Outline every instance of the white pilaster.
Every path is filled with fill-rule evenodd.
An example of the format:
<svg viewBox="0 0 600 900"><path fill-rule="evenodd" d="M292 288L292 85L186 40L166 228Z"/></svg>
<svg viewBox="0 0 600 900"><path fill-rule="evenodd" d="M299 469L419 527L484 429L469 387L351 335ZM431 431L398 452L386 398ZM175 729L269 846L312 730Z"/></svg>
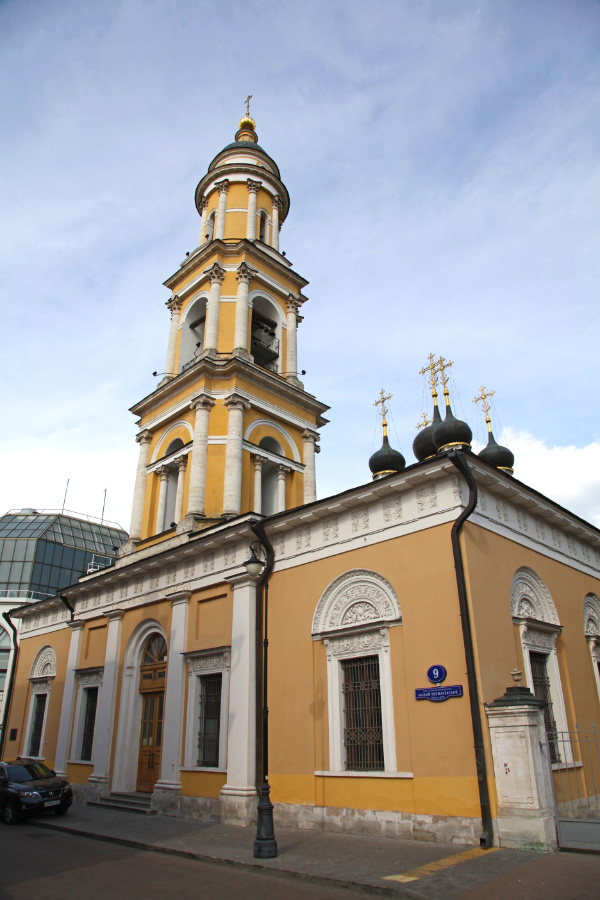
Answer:
<svg viewBox="0 0 600 900"><path fill-rule="evenodd" d="M189 486L187 515L204 516L208 444L209 415L216 402L209 397L204 395L192 401L190 405L195 411L195 418Z"/></svg>
<svg viewBox="0 0 600 900"><path fill-rule="evenodd" d="M179 768L182 764L181 755L182 747L183 710L185 683L185 661L183 655L186 649L187 627L190 592L182 592L172 597L172 614L167 666L167 676L164 707L163 737L160 780L155 784L155 790L181 791Z"/></svg>
<svg viewBox="0 0 600 900"><path fill-rule="evenodd" d="M304 503L309 503L316 500L316 482L315 453L320 450L315 444L320 439L316 433L306 430L302 434L303 439L304 459Z"/></svg>
<svg viewBox="0 0 600 900"><path fill-rule="evenodd" d="M178 297L173 297L171 301L167 304L171 314L171 319L164 375L159 385L161 385L167 382L175 376L175 362L177 335L180 320L181 302Z"/></svg>
<svg viewBox="0 0 600 900"><path fill-rule="evenodd" d="M75 673L78 665L81 638L84 626L84 622L70 622L71 636L67 665L56 750L54 767L58 775L67 776L67 761L73 720L76 677Z"/></svg>
<svg viewBox="0 0 600 900"><path fill-rule="evenodd" d="M271 245L275 250L279 251L279 232L280 228L279 219L279 215L282 205L280 199L276 194L273 199L272 216L272 234Z"/></svg>
<svg viewBox="0 0 600 900"><path fill-rule="evenodd" d="M237 280L238 286L237 293L235 323L234 350L243 351L244 354L249 355L248 350L248 315L249 307L248 303L249 293L249 286L252 273L246 263L242 262L237 270Z"/></svg>
<svg viewBox="0 0 600 900"><path fill-rule="evenodd" d="M277 512L283 512L286 508L286 475L290 470L288 467L281 465L277 469Z"/></svg>
<svg viewBox="0 0 600 900"><path fill-rule="evenodd" d="M252 459L254 466L254 493L252 507L253 511L257 513L262 513L262 474L263 458L256 455L252 455Z"/></svg>
<svg viewBox="0 0 600 900"><path fill-rule="evenodd" d="M229 181L226 179L216 184L219 194L218 206L217 211L214 238L223 240L225 233L225 224L226 208L227 194L229 187Z"/></svg>
<svg viewBox="0 0 600 900"><path fill-rule="evenodd" d="M150 446L152 438L150 432L144 430L135 439L140 445L134 492L132 515L130 529L130 541L140 540L142 533L143 517L145 496L146 490L147 468L150 450Z"/></svg>
<svg viewBox="0 0 600 900"><path fill-rule="evenodd" d="M185 474L187 466L187 456L183 456L179 458L177 463L178 469L176 496L175 504L174 519L176 523L180 522L182 518L185 478Z"/></svg>
<svg viewBox="0 0 600 900"><path fill-rule="evenodd" d="M223 822L243 822L251 817L256 797L255 781L256 775L256 590L257 578L245 574L227 580L233 585L233 604L229 706L227 781L220 793Z"/></svg>
<svg viewBox="0 0 600 900"><path fill-rule="evenodd" d="M96 715L94 745L94 770L89 780L90 785L96 785L99 796L109 792L111 747L114 722L116 693L122 620L124 614L122 610L112 610L107 613L108 622L108 629L103 678Z"/></svg>
<svg viewBox="0 0 600 900"><path fill-rule="evenodd" d="M226 448L223 508L223 515L239 515L241 506L242 460L243 410L249 408L250 404L238 395L234 394L225 400L224 404L228 410L228 428Z"/></svg>
<svg viewBox="0 0 600 900"><path fill-rule="evenodd" d="M297 352L297 327L299 303L295 298L290 295L286 302L287 314L286 318L287 336L286 379L293 383L299 383L298 375Z"/></svg>
<svg viewBox="0 0 600 900"><path fill-rule="evenodd" d="M247 232L246 236L248 240L255 240L256 236L257 202L257 193L261 186L261 182L257 182L249 179L247 181L247 187L249 195L248 206L247 228Z"/></svg>
<svg viewBox="0 0 600 900"><path fill-rule="evenodd" d="M208 202L206 198L204 198L200 201L201 217L201 222L199 240L199 247L206 243L206 227L208 208Z"/></svg>
<svg viewBox="0 0 600 900"><path fill-rule="evenodd" d="M163 466L156 470L156 472L160 478L155 533L159 534L165 529L165 514L167 498L169 471L168 466Z"/></svg>
<svg viewBox="0 0 600 900"><path fill-rule="evenodd" d="M204 341L204 350L216 351L218 342L219 317L220 305L221 286L225 276L225 270L216 262L205 271L210 277L210 292L207 307L205 332Z"/></svg>

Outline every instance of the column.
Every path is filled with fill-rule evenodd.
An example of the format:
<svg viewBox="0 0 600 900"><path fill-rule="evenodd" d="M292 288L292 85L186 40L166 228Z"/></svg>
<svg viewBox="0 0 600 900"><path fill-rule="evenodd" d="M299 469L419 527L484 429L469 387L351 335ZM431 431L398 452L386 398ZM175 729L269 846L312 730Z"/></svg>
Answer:
<svg viewBox="0 0 600 900"><path fill-rule="evenodd" d="M246 239L250 240L255 240L256 236L257 201L257 193L261 186L261 182L259 182L248 179L247 182L247 187L249 195L248 206L247 229Z"/></svg>
<svg viewBox="0 0 600 900"><path fill-rule="evenodd" d="M287 466L279 465L277 469L277 512L283 512L286 508L286 475L290 470Z"/></svg>
<svg viewBox="0 0 600 900"><path fill-rule="evenodd" d="M202 246L206 241L206 227L208 207L208 202L206 198L203 198L200 202L201 217L201 221L199 241L199 246Z"/></svg>
<svg viewBox="0 0 600 900"><path fill-rule="evenodd" d="M275 250L279 251L279 233L280 227L279 220L279 216L282 205L279 196L275 195L273 199L272 216L272 238L271 245Z"/></svg>
<svg viewBox="0 0 600 900"><path fill-rule="evenodd" d="M227 194L229 187L229 181L226 179L215 185L219 192L219 196L214 236L214 239L223 239L225 234L225 226L226 206Z"/></svg>
<svg viewBox="0 0 600 900"><path fill-rule="evenodd" d="M161 533L165 527L165 515L167 498L169 471L168 466L163 466L155 471L160 476L159 494L158 499L155 532L157 534Z"/></svg>
<svg viewBox="0 0 600 900"><path fill-rule="evenodd" d="M290 295L286 301L287 315L286 319L287 335L286 380L299 383L298 375L297 354L297 324L299 304L298 300Z"/></svg>
<svg viewBox="0 0 600 900"><path fill-rule="evenodd" d="M263 457L258 456L253 454L251 457L254 465L254 492L252 508L255 513L262 513L262 473Z"/></svg>
<svg viewBox="0 0 600 900"><path fill-rule="evenodd" d="M67 761L73 720L74 704L76 689L76 671L78 664L82 633L84 626L83 622L70 622L71 635L63 695L54 766L58 775L67 776Z"/></svg>
<svg viewBox="0 0 600 900"><path fill-rule="evenodd" d="M182 741L186 665L183 654L186 648L187 627L190 592L185 591L173 596L171 604L172 608L171 628L168 650L166 687L164 702L163 739L161 762L161 775L154 788L153 807L160 809L164 813L177 814L175 794L181 792L180 774Z"/></svg>
<svg viewBox="0 0 600 900"><path fill-rule="evenodd" d="M106 796L110 791L110 762L115 706L122 619L124 614L122 610L112 610L106 614L109 619L102 688L100 692L96 716L94 736L94 770L89 779L90 786L95 786L97 796Z"/></svg>
<svg viewBox="0 0 600 900"><path fill-rule="evenodd" d="M204 341L204 351L210 350L214 352L217 350L219 321L221 286L225 276L225 270L216 262L203 273L208 274L210 278L210 292L207 307L205 332Z"/></svg>
<svg viewBox="0 0 600 900"><path fill-rule="evenodd" d="M228 752L227 782L220 791L221 809L221 822L228 824L249 824L255 818L256 796L255 781L256 775L256 583L258 579L245 574L226 580L233 585L233 608L231 642L231 665L229 695Z"/></svg>
<svg viewBox="0 0 600 900"><path fill-rule="evenodd" d="M136 441L140 444L140 447L134 492L132 515L130 529L130 541L140 540L142 535L143 515L146 489L147 469L148 462L152 437L149 431L143 431L136 437Z"/></svg>
<svg viewBox="0 0 600 900"><path fill-rule="evenodd" d="M175 362L177 335L180 319L181 306L182 304L181 300L175 295L167 304L171 314L171 319L167 350L164 375L159 384L160 387L175 376Z"/></svg>
<svg viewBox="0 0 600 900"><path fill-rule="evenodd" d="M182 518L185 478L185 474L187 465L187 456L181 456L177 462L178 470L176 496L175 504L174 519L176 523L180 522Z"/></svg>
<svg viewBox="0 0 600 900"><path fill-rule="evenodd" d="M228 428L225 461L225 470L223 508L223 515L239 516L241 505L242 460L243 411L251 405L239 395L233 394L223 402L228 410Z"/></svg>
<svg viewBox="0 0 600 900"><path fill-rule="evenodd" d="M320 452L315 443L319 440L319 436L313 432L305 430L302 435L303 439L304 459L304 503L309 503L316 500L316 482L315 459L315 453Z"/></svg>
<svg viewBox="0 0 600 900"><path fill-rule="evenodd" d="M206 478L208 446L209 414L216 402L209 397L204 395L191 401L191 408L195 409L195 417L188 496L187 519L190 515L199 516L204 516Z"/></svg>
<svg viewBox="0 0 600 900"><path fill-rule="evenodd" d="M249 357L248 346L248 322L249 300L249 285L252 272L246 263L242 262L237 270L237 279L238 287L237 292L235 324L234 351L241 351Z"/></svg>

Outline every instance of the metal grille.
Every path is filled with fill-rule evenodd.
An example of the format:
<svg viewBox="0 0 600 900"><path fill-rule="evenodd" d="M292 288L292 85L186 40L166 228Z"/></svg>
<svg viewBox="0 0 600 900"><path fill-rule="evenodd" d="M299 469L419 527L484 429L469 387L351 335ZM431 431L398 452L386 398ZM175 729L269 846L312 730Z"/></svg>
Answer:
<svg viewBox="0 0 600 900"><path fill-rule="evenodd" d="M367 771L384 769L383 739L379 663L377 655L357 658L341 661L344 678L342 690L344 698L344 742L347 770Z"/></svg>
<svg viewBox="0 0 600 900"><path fill-rule="evenodd" d="M220 673L211 675L200 676L200 709L198 743L198 766L209 767L217 767L219 763L219 747L220 725L222 676Z"/></svg>
<svg viewBox="0 0 600 900"><path fill-rule="evenodd" d="M564 761L560 765L551 767L551 776L554 788L556 821L559 846L563 848L600 851L600 731L583 732L577 729L571 732L555 732L552 739L548 738L549 755L552 759L552 747L554 743L554 753Z"/></svg>
<svg viewBox="0 0 600 900"><path fill-rule="evenodd" d="M530 659L533 682L533 691L536 697L544 701L544 722L552 763L559 763L561 759L557 739L556 741L557 728L553 712L550 681L547 672L547 655L542 653L530 652Z"/></svg>
<svg viewBox="0 0 600 900"><path fill-rule="evenodd" d="M86 707L82 742L81 757L82 760L91 760L96 712L98 695L98 687L86 689Z"/></svg>
<svg viewBox="0 0 600 900"><path fill-rule="evenodd" d="M46 705L47 694L39 694L35 696L35 703L30 741L28 755L34 757L39 756L40 747L44 717Z"/></svg>

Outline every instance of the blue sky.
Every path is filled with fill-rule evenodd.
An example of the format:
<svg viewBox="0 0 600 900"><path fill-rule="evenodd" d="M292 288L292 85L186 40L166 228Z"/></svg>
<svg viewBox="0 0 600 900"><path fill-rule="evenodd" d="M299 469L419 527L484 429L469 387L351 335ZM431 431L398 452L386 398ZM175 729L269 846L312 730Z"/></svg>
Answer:
<svg viewBox="0 0 600 900"><path fill-rule="evenodd" d="M3 199L0 248L4 333L2 414L5 425L0 511L20 506L61 507L68 477L67 508L99 515L107 487L106 515L128 527L137 454L135 420L127 408L154 388L153 370L163 371L168 329L163 282L197 243L199 222L193 192L213 156L232 139L249 92L261 145L277 160L293 201L280 241L297 271L310 280L299 333L299 366L307 370L306 388L332 407L318 462L318 492L322 497L370 479L366 461L380 441L374 403L381 386L393 394L391 440L408 458L425 397L419 372L430 351L454 359L452 403L483 439L483 422L472 401L482 383L494 390L494 428L515 451L517 476L600 526L600 430L597 408L599 242L600 4L592 0L449 2L312 2L185 2L153 0L103 3L0 1L0 51Z"/></svg>

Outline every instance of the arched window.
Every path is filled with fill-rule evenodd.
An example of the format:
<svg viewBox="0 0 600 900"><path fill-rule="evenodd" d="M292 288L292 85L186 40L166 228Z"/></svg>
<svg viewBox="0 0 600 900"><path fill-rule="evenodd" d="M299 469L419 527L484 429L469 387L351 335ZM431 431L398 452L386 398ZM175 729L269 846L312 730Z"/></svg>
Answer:
<svg viewBox="0 0 600 900"><path fill-rule="evenodd" d="M46 645L38 653L33 664L29 680L32 693L25 739L25 755L35 758L44 758L44 737L49 698L53 681L56 675L56 656L52 647Z"/></svg>
<svg viewBox="0 0 600 900"><path fill-rule="evenodd" d="M583 615L584 632L590 651L597 689L600 696L600 599L594 594L588 594L584 600Z"/></svg>
<svg viewBox="0 0 600 900"><path fill-rule="evenodd" d="M268 223L269 219L268 214L265 210L259 210L259 228L258 239L264 243L268 243Z"/></svg>
<svg viewBox="0 0 600 900"><path fill-rule="evenodd" d="M164 456L167 457L171 454L182 448L184 445L183 439L177 438L171 442L168 446Z"/></svg>
<svg viewBox="0 0 600 900"><path fill-rule="evenodd" d="M139 686L141 691L155 690L159 690L164 687L166 675L167 645L165 638L159 634L153 634L148 640L143 650L140 668L140 682Z"/></svg>
<svg viewBox="0 0 600 900"><path fill-rule="evenodd" d="M262 464L261 483L261 513L267 516L272 515L278 512L277 483L277 478L278 464L268 459L264 459ZM284 451L280 444L273 438L268 436L261 439L258 447L285 458Z"/></svg>
<svg viewBox="0 0 600 900"><path fill-rule="evenodd" d="M263 297L257 297L253 300L251 334L251 351L255 364L270 371L279 372L280 334L280 328L276 311L270 301Z"/></svg>
<svg viewBox="0 0 600 900"><path fill-rule="evenodd" d="M8 634L4 629L0 628L0 693L4 690L8 668L8 664L11 648L10 638Z"/></svg>
<svg viewBox="0 0 600 900"><path fill-rule="evenodd" d="M203 350L206 315L206 298L198 297L186 311L181 333L179 356L179 372L193 365L198 355Z"/></svg>
<svg viewBox="0 0 600 900"><path fill-rule="evenodd" d="M205 241L208 242L212 241L214 236L215 221L216 215L216 210L213 210L208 217L206 222L205 235Z"/></svg>

